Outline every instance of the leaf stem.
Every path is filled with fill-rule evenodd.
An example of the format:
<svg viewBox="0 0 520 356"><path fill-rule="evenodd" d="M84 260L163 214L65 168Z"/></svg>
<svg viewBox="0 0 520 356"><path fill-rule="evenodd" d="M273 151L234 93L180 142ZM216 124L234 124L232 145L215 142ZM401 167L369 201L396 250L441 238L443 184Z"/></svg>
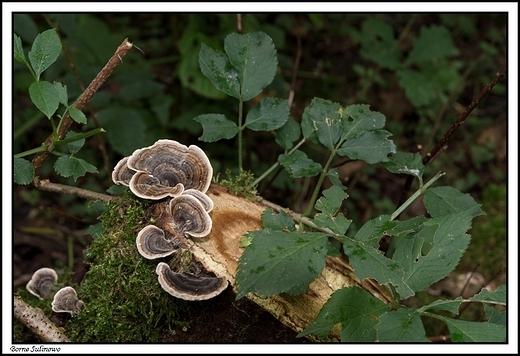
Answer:
<svg viewBox="0 0 520 356"><path fill-rule="evenodd" d="M324 167L313 192L307 208L305 212L304 212L302 216L307 217L312 213L312 212L323 182L330 166L334 157L336 154L336 150L332 151Z"/></svg>
<svg viewBox="0 0 520 356"><path fill-rule="evenodd" d="M398 217L410 204L422 194L426 192L427 188L430 186L441 177L446 174L443 172L438 172L432 179L423 185L409 198L391 215L390 220L391 221L392 221Z"/></svg>
<svg viewBox="0 0 520 356"><path fill-rule="evenodd" d="M281 164L277 161L251 184L251 188L256 186L267 176L275 169ZM306 140L304 137L300 142L289 151L285 154L288 155L288 156L295 152Z"/></svg>
<svg viewBox="0 0 520 356"><path fill-rule="evenodd" d="M243 169L242 162L242 134L243 128L242 124L243 108L243 100L241 95L239 99L238 121L238 166L239 172L242 172L242 167Z"/></svg>

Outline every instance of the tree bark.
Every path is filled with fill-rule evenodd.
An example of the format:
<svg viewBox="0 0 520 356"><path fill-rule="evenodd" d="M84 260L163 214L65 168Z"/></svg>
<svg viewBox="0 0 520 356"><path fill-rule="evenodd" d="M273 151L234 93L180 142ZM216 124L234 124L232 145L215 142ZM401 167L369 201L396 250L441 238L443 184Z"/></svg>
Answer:
<svg viewBox="0 0 520 356"><path fill-rule="evenodd" d="M210 214L213 221L213 226L210 235L201 239L187 239L187 243L194 256L209 270L214 272L218 277L226 277L236 293L236 272L239 259L243 251L239 246L240 241L245 232L262 229L261 216L267 205L230 194L225 188L213 184L207 193L214 203L214 207ZM298 332L302 331L314 321L323 305L334 291L347 286L359 286L387 304L391 300L387 292L373 280L359 281L350 265L342 258L327 257L326 265L320 276L312 283L306 293L298 296L278 295L271 297L262 297L249 293L247 297L269 312L285 325ZM337 325L329 334L329 340L340 341L340 329ZM310 337L313 341L318 339Z"/></svg>

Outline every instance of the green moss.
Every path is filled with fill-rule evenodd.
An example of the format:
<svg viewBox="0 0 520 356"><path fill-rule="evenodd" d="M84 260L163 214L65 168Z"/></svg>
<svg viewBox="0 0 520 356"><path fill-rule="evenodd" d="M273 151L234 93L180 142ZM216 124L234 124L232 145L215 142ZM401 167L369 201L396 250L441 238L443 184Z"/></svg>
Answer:
<svg viewBox="0 0 520 356"><path fill-rule="evenodd" d="M135 245L135 239L138 231L146 225L153 223L153 217L148 216L146 208L150 203L139 199L130 194L125 194L121 200L107 205L107 209L101 217L104 232L94 239L86 254L86 260L90 267L77 291L80 298L85 304L83 311L76 317L70 319L65 327L71 340L78 342L150 342L161 341L161 328L170 328L181 323L177 319L179 311L184 302L170 296L159 285L155 271L158 261L149 261L140 256Z"/></svg>
<svg viewBox="0 0 520 356"><path fill-rule="evenodd" d="M251 200L255 200L259 199L259 197L255 187L253 187L253 183L255 179L254 175L251 172L242 170L238 175L234 176L229 168L226 172L227 179L220 179L218 176L214 179L215 183L219 184L225 187L229 190L231 194L243 196L245 198Z"/></svg>

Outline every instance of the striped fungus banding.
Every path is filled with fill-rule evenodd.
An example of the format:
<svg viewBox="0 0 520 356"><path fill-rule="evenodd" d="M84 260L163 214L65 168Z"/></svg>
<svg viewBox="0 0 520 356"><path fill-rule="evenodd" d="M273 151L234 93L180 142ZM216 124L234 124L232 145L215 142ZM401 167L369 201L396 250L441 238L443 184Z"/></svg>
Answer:
<svg viewBox="0 0 520 356"><path fill-rule="evenodd" d="M112 181L119 185L129 186L131 178L136 172L128 167L127 162L130 156L127 156L120 160L116 165L113 170L112 175Z"/></svg>
<svg viewBox="0 0 520 356"><path fill-rule="evenodd" d="M228 282L225 278L213 277L197 275L183 271L177 273L171 270L167 263L162 262L157 265L156 272L158 276L158 280L162 288L171 295L178 298L190 301L197 301L210 299L222 293L228 287Z"/></svg>
<svg viewBox="0 0 520 356"><path fill-rule="evenodd" d="M201 201L193 195L184 194L170 200L168 207L173 220L173 229L180 233L187 234L193 237L205 237L211 232L212 226L212 219Z"/></svg>
<svg viewBox="0 0 520 356"><path fill-rule="evenodd" d="M84 305L83 301L78 299L76 291L72 287L68 286L59 290L55 295L52 304L52 310L55 312L64 312L69 313L74 316L76 315L83 309Z"/></svg>
<svg viewBox="0 0 520 356"><path fill-rule="evenodd" d="M27 284L26 288L30 293L36 296L40 299L43 299L50 295L54 286L57 284L58 278L57 273L53 269L44 267L36 270Z"/></svg>
<svg viewBox="0 0 520 356"><path fill-rule="evenodd" d="M166 238L164 231L155 225L149 225L140 230L137 236L136 243L139 253L144 257L151 260L152 259L160 258L168 256L180 249L182 244L180 240L174 237L170 239Z"/></svg>

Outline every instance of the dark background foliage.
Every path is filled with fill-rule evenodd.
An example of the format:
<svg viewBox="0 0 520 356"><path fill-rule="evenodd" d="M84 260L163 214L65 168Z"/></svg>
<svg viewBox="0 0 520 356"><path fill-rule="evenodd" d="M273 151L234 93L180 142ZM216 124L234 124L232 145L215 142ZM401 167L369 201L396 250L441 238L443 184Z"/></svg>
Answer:
<svg viewBox="0 0 520 356"><path fill-rule="evenodd" d="M272 84L258 98L248 102L247 111L264 95L292 99L291 117L299 122L304 109L315 96L345 105L364 103L386 115L388 128L399 150L425 153L432 149L462 112L494 76L507 65L507 13L425 13L349 14L266 13L241 15L241 25L244 32L265 31L273 40L278 52L278 71ZM58 80L67 85L70 98L76 98L82 91L79 81L86 87L126 37L138 48L130 52L84 110L89 120L87 125L73 125L72 129L79 132L101 126L107 133L89 138L78 156L97 166L100 174L89 174L76 180L60 178L53 171L53 160L49 158L39 172L41 177L103 193L111 186L110 171L120 158L161 138L199 145L208 154L217 176L224 179L226 168L236 173L236 140L207 143L198 140L202 133L201 126L192 118L205 113L222 113L234 121L237 116L237 101L217 91L198 69L198 54L202 43L222 51L225 36L237 30L237 14L119 13L66 14L31 14L14 14L14 32L21 37L26 53L37 34L51 27L58 27L65 48L73 62L77 75L71 69L69 59L63 54L44 74L46 81ZM441 170L447 172L441 182L472 195L488 215L478 219L471 232L473 237L468 253L459 266L459 272L478 271L488 282L505 283L506 254L505 205L507 174L507 74L483 101L450 140L447 147L427 169L426 178ZM75 273L80 279L83 253L91 238L84 230L95 223L103 207L71 196L40 192L28 186L15 186L13 191L14 235L13 273L15 290L24 286L33 271L44 266ZM384 169L339 159L335 164L346 183L350 197L343 210L353 222L353 231L373 217L394 211L400 200L405 178L391 175ZM18 153L39 146L52 131L48 121L32 104L27 93L31 78L26 69L14 62L13 152ZM261 182L257 190L264 198L297 211L303 211L315 182L312 178L293 180L280 169ZM244 168L258 176L274 163L282 151L271 133L246 131ZM242 326L221 341L295 341L292 331L281 331L262 340L248 338L252 329ZM242 305L253 317L238 321L246 325L265 318L261 310ZM322 161L325 153L311 143L303 148L315 161ZM420 204L414 204L407 215L423 214ZM273 329L273 319L267 319L258 328ZM220 305L236 305L224 296ZM184 338L187 342L206 340L201 336L197 339ZM197 316L191 316L195 333ZM432 326L431 335L441 332ZM215 341L215 336L206 335L208 341ZM214 308L211 300L206 308Z"/></svg>

